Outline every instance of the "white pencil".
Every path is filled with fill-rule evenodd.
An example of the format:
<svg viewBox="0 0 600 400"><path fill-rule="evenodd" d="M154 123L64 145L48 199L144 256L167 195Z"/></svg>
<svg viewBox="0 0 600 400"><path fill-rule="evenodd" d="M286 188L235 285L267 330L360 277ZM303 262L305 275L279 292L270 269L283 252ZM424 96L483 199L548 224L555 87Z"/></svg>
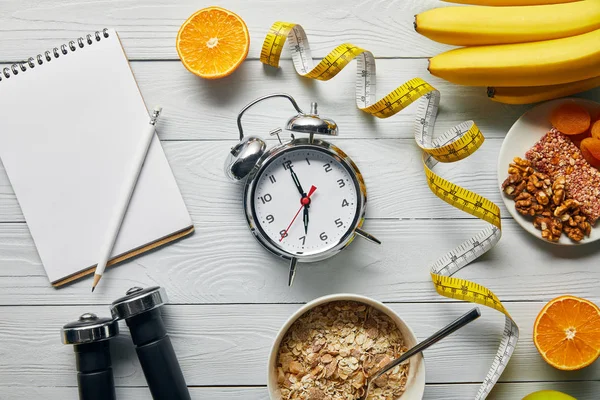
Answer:
<svg viewBox="0 0 600 400"><path fill-rule="evenodd" d="M110 221L106 234L105 241L101 250L100 259L96 267L92 288L92 293L102 277L117 237L125 214L127 210L146 156L155 133L155 126L158 118L163 108L156 107L150 120L143 133L139 147L134 155L130 169L125 177L121 193L116 206L115 212Z"/></svg>

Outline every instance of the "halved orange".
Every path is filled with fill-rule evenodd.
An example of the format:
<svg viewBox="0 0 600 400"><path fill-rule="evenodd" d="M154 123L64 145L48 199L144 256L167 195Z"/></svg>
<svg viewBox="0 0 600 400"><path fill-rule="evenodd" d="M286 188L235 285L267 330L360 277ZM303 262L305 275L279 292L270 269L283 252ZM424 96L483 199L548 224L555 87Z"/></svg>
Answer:
<svg viewBox="0 0 600 400"><path fill-rule="evenodd" d="M590 301L573 296L563 296L554 299L544 306L535 321L533 332L534 343L543 358L547 363L560 370L577 370L592 364L600 355L600 308Z"/></svg>
<svg viewBox="0 0 600 400"><path fill-rule="evenodd" d="M176 45L179 56L185 67L191 72L203 78L210 79L215 79L227 76L237 69L247 56L250 42L248 29L244 21L235 13L219 7L208 7L198 11L186 20L178 32Z"/></svg>

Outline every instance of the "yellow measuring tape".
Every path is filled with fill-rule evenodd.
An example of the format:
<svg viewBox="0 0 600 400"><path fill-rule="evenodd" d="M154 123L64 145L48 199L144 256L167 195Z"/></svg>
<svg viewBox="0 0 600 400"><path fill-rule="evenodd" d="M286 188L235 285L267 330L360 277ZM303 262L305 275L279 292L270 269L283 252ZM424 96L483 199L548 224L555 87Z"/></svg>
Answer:
<svg viewBox="0 0 600 400"><path fill-rule="evenodd" d="M503 305L493 292L485 287L470 281L452 276L458 271L492 248L501 237L501 226L500 211L497 205L482 196L449 182L432 171L438 162L454 162L464 159L476 151L484 141L484 137L473 121L464 122L444 133L441 137L433 139L433 131L441 94L432 86L420 78L413 78L379 100L376 99L376 79L375 59L371 52L348 43L340 44L315 66L305 32L300 25L284 22L276 22L269 30L262 47L260 61L277 68L286 41L290 50L296 71L303 77L320 80L330 80L353 60L357 60L356 87L356 102L359 109L378 118L387 118L399 112L415 101L421 99L414 123L414 135L417 143L423 151L423 164L428 186L436 196L457 208L489 223L488 227L474 237L469 239L436 261L430 271L437 292L442 296L476 303L495 309L505 315L505 327L497 354L475 398L485 399L499 378L514 351L519 335L519 329Z"/></svg>

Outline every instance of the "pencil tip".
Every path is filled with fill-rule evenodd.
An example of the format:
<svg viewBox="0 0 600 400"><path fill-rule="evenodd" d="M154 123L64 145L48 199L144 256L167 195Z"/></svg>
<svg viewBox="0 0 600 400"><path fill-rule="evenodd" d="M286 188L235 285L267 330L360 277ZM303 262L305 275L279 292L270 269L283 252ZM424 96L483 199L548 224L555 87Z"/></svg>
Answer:
<svg viewBox="0 0 600 400"><path fill-rule="evenodd" d="M99 282L102 276L102 275L95 274L94 277L94 279L92 285L92 292L94 292L95 288Z"/></svg>

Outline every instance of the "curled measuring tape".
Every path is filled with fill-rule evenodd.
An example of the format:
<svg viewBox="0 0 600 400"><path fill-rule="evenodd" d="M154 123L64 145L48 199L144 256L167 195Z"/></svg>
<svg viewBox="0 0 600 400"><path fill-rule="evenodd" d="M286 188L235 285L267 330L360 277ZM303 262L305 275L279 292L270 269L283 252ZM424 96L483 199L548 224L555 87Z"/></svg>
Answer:
<svg viewBox="0 0 600 400"><path fill-rule="evenodd" d="M476 151L484 141L483 135L473 121L463 122L437 138L432 137L440 99L440 92L420 78L413 78L379 100L376 100L376 74L375 59L371 52L348 43L338 46L315 66L305 32L301 26L293 23L277 22L269 30L262 47L260 60L265 64L278 68L280 56L287 41L296 71L304 77L320 80L330 80L353 60L357 59L356 90L356 102L359 109L379 118L387 118L397 113L418 99L420 101L414 124L415 140L423 152L423 164L428 186L436 196L457 208L489 223L487 228L437 260L430 269L431 277L437 292L445 297L477 303L495 309L505 315L505 327L497 354L476 396L477 400L486 398L501 375L514 351L519 335L519 329L503 305L493 292L485 287L470 281L452 276L457 272L488 251L498 242L501 236L501 226L500 211L497 205L480 195L449 182L432 171L438 162L454 162L464 159Z"/></svg>

